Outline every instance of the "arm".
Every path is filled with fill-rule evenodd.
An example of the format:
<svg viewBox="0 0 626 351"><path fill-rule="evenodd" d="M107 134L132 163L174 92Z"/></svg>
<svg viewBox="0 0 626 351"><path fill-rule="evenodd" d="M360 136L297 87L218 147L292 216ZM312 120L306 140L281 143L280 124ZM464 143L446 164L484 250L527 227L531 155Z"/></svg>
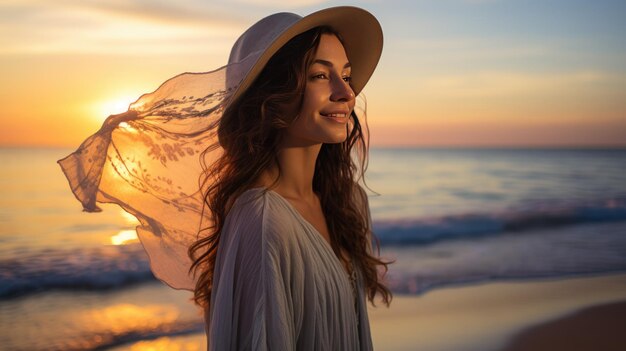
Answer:
<svg viewBox="0 0 626 351"><path fill-rule="evenodd" d="M216 263L210 311L210 326L208 332L209 350L295 350L295 338L292 299L289 289L289 274L285 273L285 260L288 255L271 226L266 225L264 220L265 208L265 198L261 198L233 208L227 219L220 241Z"/></svg>

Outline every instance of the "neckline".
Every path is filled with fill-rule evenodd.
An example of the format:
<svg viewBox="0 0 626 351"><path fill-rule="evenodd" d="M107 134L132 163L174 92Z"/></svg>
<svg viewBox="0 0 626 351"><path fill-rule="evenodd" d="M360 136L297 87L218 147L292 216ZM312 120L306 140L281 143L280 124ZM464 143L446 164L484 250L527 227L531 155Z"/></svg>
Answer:
<svg viewBox="0 0 626 351"><path fill-rule="evenodd" d="M272 194L276 197L280 199L297 218L300 221L310 228L312 230L319 240L323 242L323 244L331 255L335 258L335 262L339 264L341 270L350 280L350 273L346 269L343 264L340 258L336 255L332 249L331 245L325 240L320 232L308 221L302 216L299 212L288 200L278 193L268 188L262 187L253 187L255 188L250 188L245 192L254 190L257 191L264 191ZM349 259L349 264L354 272L354 267L351 256Z"/></svg>

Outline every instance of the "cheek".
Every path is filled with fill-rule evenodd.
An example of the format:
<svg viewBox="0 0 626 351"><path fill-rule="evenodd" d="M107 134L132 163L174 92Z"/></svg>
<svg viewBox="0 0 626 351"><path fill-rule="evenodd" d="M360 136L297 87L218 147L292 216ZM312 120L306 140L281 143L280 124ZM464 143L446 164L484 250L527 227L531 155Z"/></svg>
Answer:
<svg viewBox="0 0 626 351"><path fill-rule="evenodd" d="M304 93L303 99L302 110L306 110L310 112L316 112L325 106L326 101L327 101L325 92L321 87L311 86L307 86Z"/></svg>
<svg viewBox="0 0 626 351"><path fill-rule="evenodd" d="M309 128L316 123L317 119L317 110L315 109L315 105L303 100L303 103L299 112L296 123L302 127Z"/></svg>

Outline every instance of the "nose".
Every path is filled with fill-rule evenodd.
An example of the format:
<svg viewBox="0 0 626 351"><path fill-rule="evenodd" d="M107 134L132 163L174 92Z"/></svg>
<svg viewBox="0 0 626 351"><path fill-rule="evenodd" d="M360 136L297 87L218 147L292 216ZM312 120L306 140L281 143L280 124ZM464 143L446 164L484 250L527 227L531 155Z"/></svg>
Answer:
<svg viewBox="0 0 626 351"><path fill-rule="evenodd" d="M332 86L331 99L333 101L350 101L355 99L354 92L348 82L344 81L344 79L340 77L336 78L338 79L334 79Z"/></svg>

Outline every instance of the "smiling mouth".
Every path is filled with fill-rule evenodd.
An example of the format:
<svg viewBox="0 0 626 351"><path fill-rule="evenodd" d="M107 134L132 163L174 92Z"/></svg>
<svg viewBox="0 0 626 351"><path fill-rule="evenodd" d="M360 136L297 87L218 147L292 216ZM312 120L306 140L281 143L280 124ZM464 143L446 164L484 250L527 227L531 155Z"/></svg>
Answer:
<svg viewBox="0 0 626 351"><path fill-rule="evenodd" d="M347 121L348 114L344 113L334 113L326 114L320 113L320 115L326 118L336 122L339 123L346 123Z"/></svg>

